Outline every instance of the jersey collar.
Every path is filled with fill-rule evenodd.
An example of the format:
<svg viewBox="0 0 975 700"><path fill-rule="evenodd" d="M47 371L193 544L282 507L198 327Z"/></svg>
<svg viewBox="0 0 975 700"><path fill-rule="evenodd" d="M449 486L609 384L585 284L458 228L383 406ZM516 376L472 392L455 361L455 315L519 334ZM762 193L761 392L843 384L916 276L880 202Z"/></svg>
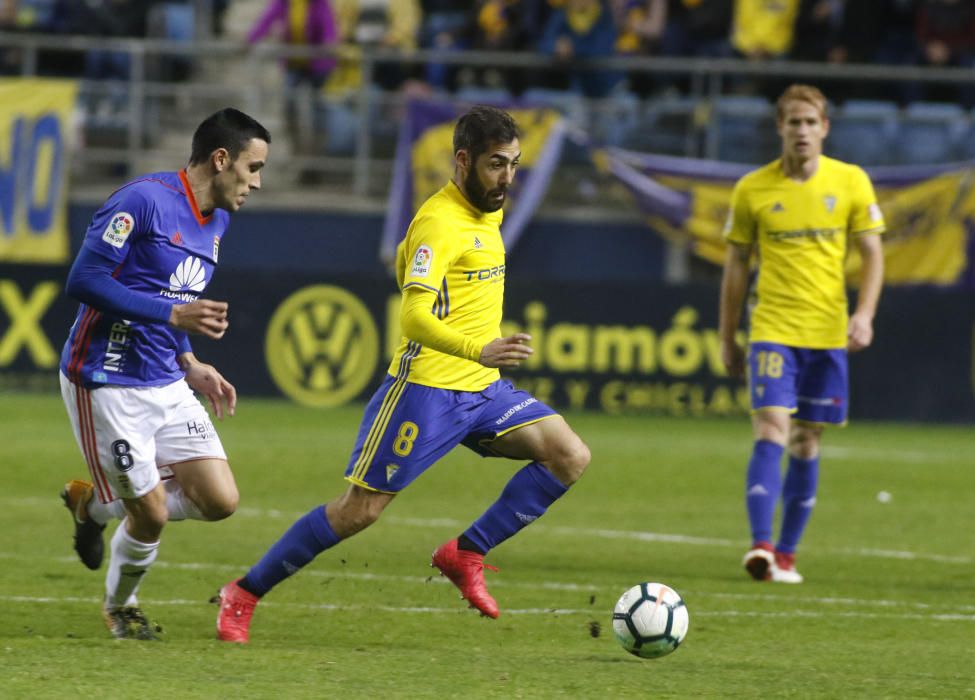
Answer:
<svg viewBox="0 0 975 700"><path fill-rule="evenodd" d="M212 217L212 214L204 217L200 211L196 200L186 174L186 170L184 169L179 171L179 177L191 209L197 221L201 226L208 224Z"/></svg>

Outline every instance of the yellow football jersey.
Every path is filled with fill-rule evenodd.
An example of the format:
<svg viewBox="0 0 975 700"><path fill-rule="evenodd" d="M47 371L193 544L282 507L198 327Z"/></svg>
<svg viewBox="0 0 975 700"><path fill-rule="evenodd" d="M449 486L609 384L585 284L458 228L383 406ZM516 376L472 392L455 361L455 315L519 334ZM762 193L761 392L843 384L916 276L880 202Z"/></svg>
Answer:
<svg viewBox="0 0 975 700"><path fill-rule="evenodd" d="M831 349L846 347L848 314L844 267L851 236L883 233L885 226L871 182L862 168L820 155L817 172L805 182L798 182L785 176L777 160L742 177L735 186L724 234L728 241L757 247L759 259L756 303L752 311L749 337L752 342L772 342L804 348Z"/></svg>
<svg viewBox="0 0 975 700"><path fill-rule="evenodd" d="M487 213L480 211L468 202L455 183L451 181L423 204L413 219L398 254L405 258L397 262L403 276L401 282L403 289L418 286L431 292L431 312L453 329L470 337L482 345L500 337L505 275L505 252L500 230L502 211ZM416 384L465 391L480 391L500 377L499 369L485 367L473 361L432 350L403 337L389 367L390 374Z"/></svg>
<svg viewBox="0 0 975 700"><path fill-rule="evenodd" d="M789 52L793 42L795 21L799 10L800 0L737 0L735 4L732 31L732 45L745 54L760 51L776 56Z"/></svg>

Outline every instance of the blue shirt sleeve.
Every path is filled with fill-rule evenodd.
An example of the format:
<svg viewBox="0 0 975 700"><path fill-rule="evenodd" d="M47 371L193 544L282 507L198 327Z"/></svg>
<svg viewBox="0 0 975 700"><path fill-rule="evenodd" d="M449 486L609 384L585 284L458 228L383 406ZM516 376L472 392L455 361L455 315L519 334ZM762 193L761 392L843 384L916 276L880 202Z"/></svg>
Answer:
<svg viewBox="0 0 975 700"><path fill-rule="evenodd" d="M133 291L113 278L112 274L117 264L114 260L107 258L83 245L68 275L65 290L68 295L97 310L127 319L145 322L168 323L171 313L172 305L168 302L148 295Z"/></svg>
<svg viewBox="0 0 975 700"><path fill-rule="evenodd" d="M83 246L116 263L122 262L126 257L132 242L150 230L155 211L154 202L147 192L145 183L135 182L124 186L111 195L93 217L85 236Z"/></svg>
<svg viewBox="0 0 975 700"><path fill-rule="evenodd" d="M177 357L183 354L192 352L192 347L187 333L179 331L173 332L177 340Z"/></svg>

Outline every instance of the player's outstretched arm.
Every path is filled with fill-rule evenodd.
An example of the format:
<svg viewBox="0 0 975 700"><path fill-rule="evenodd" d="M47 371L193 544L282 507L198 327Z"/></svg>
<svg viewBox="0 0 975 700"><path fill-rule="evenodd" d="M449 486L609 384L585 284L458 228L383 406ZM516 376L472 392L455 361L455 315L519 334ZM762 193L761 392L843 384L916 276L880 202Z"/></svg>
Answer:
<svg viewBox="0 0 975 700"><path fill-rule="evenodd" d="M517 367L532 355L533 349L528 344L531 339L530 335L523 333L518 333L511 336L496 339L485 345L481 352L478 362L483 365L490 368Z"/></svg>
<svg viewBox="0 0 975 700"><path fill-rule="evenodd" d="M726 255L721 287L719 313L719 333L722 361L729 375L735 377L740 377L744 375L745 358L743 349L737 343L736 336L748 283L749 263L752 247L729 242Z"/></svg>
<svg viewBox="0 0 975 700"><path fill-rule="evenodd" d="M856 307L848 322L848 351L854 352L864 349L873 342L873 321L879 301L883 282L884 267L882 243L879 234L861 235L857 240L862 262L861 282Z"/></svg>
<svg viewBox="0 0 975 700"><path fill-rule="evenodd" d="M192 352L187 352L178 356L178 361L181 368L185 373L186 382L193 390L203 395L208 399L213 413L221 421L225 415L234 416L237 396L235 387L222 376L213 366L199 361Z"/></svg>
<svg viewBox="0 0 975 700"><path fill-rule="evenodd" d="M190 333L204 335L213 339L221 339L228 328L228 303L205 299L199 299L189 303L173 305L170 313L169 324L176 328Z"/></svg>

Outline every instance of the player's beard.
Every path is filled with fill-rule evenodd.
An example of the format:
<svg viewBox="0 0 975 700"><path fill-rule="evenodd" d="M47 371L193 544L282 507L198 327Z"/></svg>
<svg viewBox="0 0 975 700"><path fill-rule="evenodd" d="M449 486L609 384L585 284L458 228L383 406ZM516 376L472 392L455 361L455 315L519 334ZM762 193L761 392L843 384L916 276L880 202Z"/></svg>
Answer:
<svg viewBox="0 0 975 700"><path fill-rule="evenodd" d="M506 188L489 191L485 188L480 179L476 169L471 168L466 177L464 183L466 193L469 200L475 207L483 212L488 213L495 212L503 206L505 200ZM492 196L500 192L503 196L498 200L492 199Z"/></svg>

